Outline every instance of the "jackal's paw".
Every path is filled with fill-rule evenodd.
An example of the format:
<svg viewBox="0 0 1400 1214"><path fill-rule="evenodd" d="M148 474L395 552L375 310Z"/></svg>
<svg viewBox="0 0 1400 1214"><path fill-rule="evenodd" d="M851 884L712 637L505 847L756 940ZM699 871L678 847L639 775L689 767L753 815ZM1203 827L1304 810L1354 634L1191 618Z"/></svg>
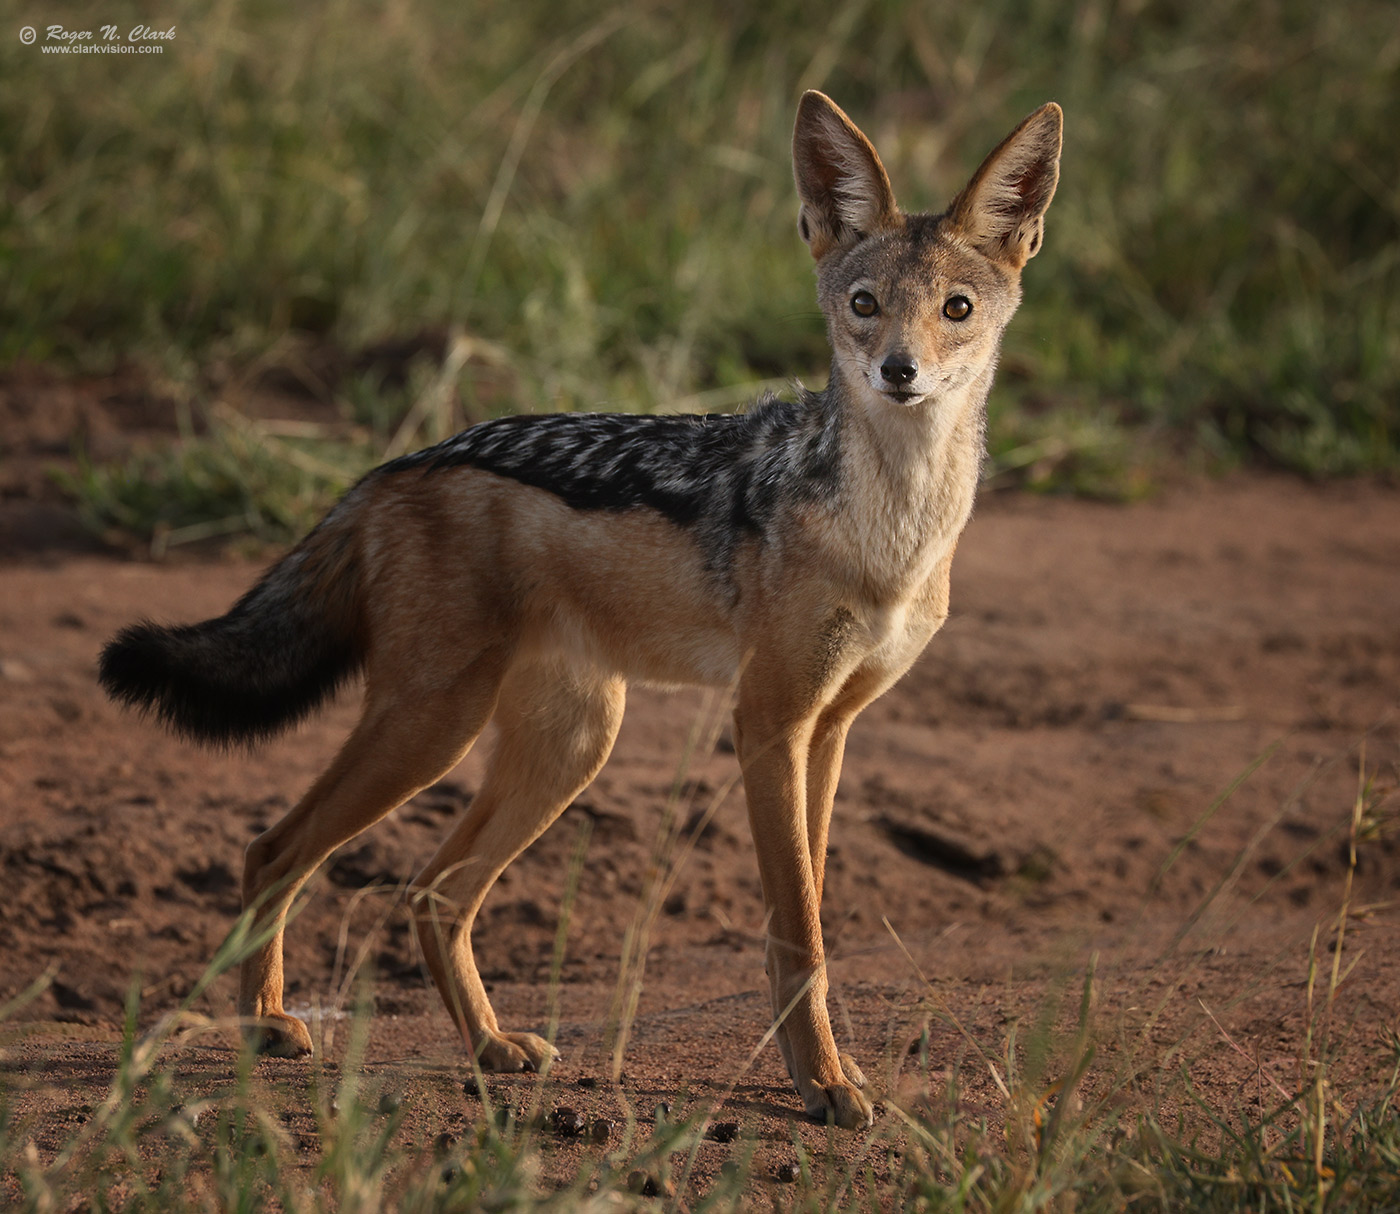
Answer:
<svg viewBox="0 0 1400 1214"><path fill-rule="evenodd" d="M826 1086L810 1084L804 1093L804 1104L808 1116L819 1122L832 1124L845 1129L861 1129L872 1125L874 1118L873 1106L867 1097L851 1083L838 1083Z"/></svg>
<svg viewBox="0 0 1400 1214"><path fill-rule="evenodd" d="M839 1054L842 1069L848 1081L856 1088L866 1088L867 1080L862 1070L851 1055L843 1052Z"/></svg>
<svg viewBox="0 0 1400 1214"><path fill-rule="evenodd" d="M499 1033L489 1037L478 1050L478 1061L483 1071L498 1072L539 1072L559 1057L558 1051L540 1036L529 1033Z"/></svg>
<svg viewBox="0 0 1400 1214"><path fill-rule="evenodd" d="M285 1013L267 1013L246 1023L242 1031L246 1041L257 1053L277 1057L294 1057L310 1054L313 1048L308 1028L302 1021Z"/></svg>

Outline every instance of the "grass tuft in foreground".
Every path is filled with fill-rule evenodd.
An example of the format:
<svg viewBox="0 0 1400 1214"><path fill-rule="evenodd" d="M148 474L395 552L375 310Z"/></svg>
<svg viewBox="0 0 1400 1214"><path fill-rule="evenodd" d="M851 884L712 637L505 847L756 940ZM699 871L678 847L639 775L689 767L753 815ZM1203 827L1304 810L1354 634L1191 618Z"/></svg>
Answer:
<svg viewBox="0 0 1400 1214"><path fill-rule="evenodd" d="M1135 1031L1128 1042L1096 1013L1097 965L1051 980L1040 1010L990 1043L975 1039L927 986L928 1020L954 1029L965 1044L959 1058L930 1060L928 1031L914 1044L911 1080L884 1099L875 1128L823 1153L794 1135L794 1160L779 1177L763 1173L743 1135L704 1193L691 1187L694 1163L718 1106L700 1100L689 1115L644 1120L619 1086L626 1123L582 1148L576 1173L560 1187L540 1183L559 1134L547 1111L547 1075L507 1105L478 1074L479 1112L454 1134L416 1120L402 1066L366 1066L370 1000L362 998L337 1062L320 1054L270 1080L247 1053L227 1052L234 1069L222 1092L189 1098L187 1051L235 1030L195 1015L196 1001L259 942L243 919L181 1005L141 1035L139 998L132 994L109 1092L61 1142L38 1149L21 1088L0 1091L0 1184L14 1210L228 1211L253 1209L379 1211L731 1209L749 1200L797 1211L901 1209L932 1211L1378 1211L1394 1209L1394 1179L1400 1160L1400 1040L1389 1034L1373 1079L1344 1084L1337 1078L1341 1011L1337 998L1355 962L1348 949L1348 926L1366 911L1351 900L1357 855L1394 825L1387 793L1365 778L1364 754L1351 820L1316 845L1342 844L1349 859L1336 915L1315 935L1305 960L1306 1028L1291 1082L1250 1056L1217 1024L1223 1042L1250 1062L1257 1101L1222 1108L1194 1087L1180 1046L1143 1048L1152 1034ZM690 842L670 817L659 828L654 881L640 900L635 930L642 934ZM1200 962L1196 948L1160 962L1152 975L1171 991ZM627 991L641 979L639 962L627 964L619 983L618 1041L633 1013ZM588 838L581 832L563 898L566 922ZM1225 883L1206 893L1177 942L1220 900ZM556 987L567 927L561 921L552 988ZM707 716L697 724L693 745L705 745L711 731ZM418 1082L446 1082L460 1094L459 1079L423 1073ZM1137 1010L1155 1021L1152 995ZM22 1009L23 995L0 1018Z"/></svg>

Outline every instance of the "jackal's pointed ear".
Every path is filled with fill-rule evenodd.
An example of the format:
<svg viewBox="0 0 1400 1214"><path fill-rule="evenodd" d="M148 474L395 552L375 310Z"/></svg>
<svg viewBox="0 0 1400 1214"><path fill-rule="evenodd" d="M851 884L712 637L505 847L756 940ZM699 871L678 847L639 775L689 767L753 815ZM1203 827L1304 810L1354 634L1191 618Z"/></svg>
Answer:
<svg viewBox="0 0 1400 1214"><path fill-rule="evenodd" d="M1018 270L1039 250L1043 235L1043 219L1057 186L1063 119L1061 108L1051 101L1030 115L988 156L965 189L956 197L948 210L952 223L975 248L991 259Z"/></svg>
<svg viewBox="0 0 1400 1214"><path fill-rule="evenodd" d="M852 245L869 234L898 225L898 212L889 179L872 144L839 107L821 92L807 91L799 104L793 139L794 174L801 204L798 229L818 261L835 247Z"/></svg>

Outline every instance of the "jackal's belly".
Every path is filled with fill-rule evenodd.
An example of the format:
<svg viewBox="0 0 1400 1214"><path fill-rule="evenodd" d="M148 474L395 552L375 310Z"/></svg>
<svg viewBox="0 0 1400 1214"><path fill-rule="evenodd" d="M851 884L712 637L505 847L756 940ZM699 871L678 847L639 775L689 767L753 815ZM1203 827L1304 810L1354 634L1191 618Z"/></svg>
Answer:
<svg viewBox="0 0 1400 1214"><path fill-rule="evenodd" d="M568 665L582 665L622 677L629 682L666 687L689 685L723 686L731 683L739 669L738 641L731 631L702 620L678 621L668 612L664 621L634 618L605 619L595 613L581 614L566 610L559 610L548 629L529 637L532 654Z"/></svg>

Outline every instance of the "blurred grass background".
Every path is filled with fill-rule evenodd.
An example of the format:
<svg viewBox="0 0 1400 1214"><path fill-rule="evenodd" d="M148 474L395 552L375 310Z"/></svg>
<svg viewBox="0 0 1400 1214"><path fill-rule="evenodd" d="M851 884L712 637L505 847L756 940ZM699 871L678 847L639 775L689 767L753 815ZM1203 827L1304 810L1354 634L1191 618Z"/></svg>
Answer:
<svg viewBox="0 0 1400 1214"><path fill-rule="evenodd" d="M448 424L509 410L732 408L766 380L824 381L828 355L807 256L795 233L788 142L797 95L810 86L832 94L876 141L905 207L941 209L986 152L1032 107L1053 97L1068 114L1063 173L1043 252L1028 269L1026 303L1010 331L992 410L992 473L1085 492L1133 493L1161 453L1211 462L1261 461L1317 476L1396 470L1400 404L1400 27L1392 0L1141 0L956 4L943 0L852 0L828 6L641 0L616 8L580 1L327 0L293 7L257 0L120 5L65 5L64 25L177 28L163 56L45 56L13 35L36 15L10 4L0 32L0 364L37 363L87 375L134 364L204 414L228 386L278 374L329 398L370 437L355 455L318 450L313 462L352 475L391 446L432 439ZM120 467L86 467L73 487L110 522L165 477L182 481L187 454L162 453ZM232 488L163 520L166 527L215 526L239 516L236 460ZM208 420L190 444L247 442L247 430ZM297 491L316 505L339 484L301 468ZM391 369L374 351L419 351Z"/></svg>

